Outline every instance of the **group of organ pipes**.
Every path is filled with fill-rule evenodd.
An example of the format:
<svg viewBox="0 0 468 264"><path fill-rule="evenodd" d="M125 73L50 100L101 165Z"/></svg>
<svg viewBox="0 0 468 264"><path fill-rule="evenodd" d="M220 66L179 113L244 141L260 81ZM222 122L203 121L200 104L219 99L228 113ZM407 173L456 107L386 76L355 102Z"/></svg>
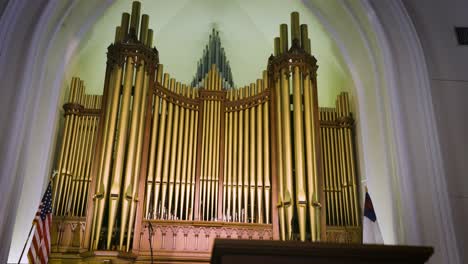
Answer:
<svg viewBox="0 0 468 264"><path fill-rule="evenodd" d="M317 96L317 61L310 53L311 44L305 24L300 25L298 12L291 13L291 36L285 23L280 25L280 37L274 39L274 53L269 57L267 69L255 83L234 89L231 71L218 32L214 31L198 65L195 78L190 85L182 84L164 72L152 43L153 31L148 29L149 15L140 16L140 3L134 1L131 14L125 13L116 31L114 43L109 46L103 96L85 94L82 81L74 77L65 109L64 130L56 168L58 173L54 180L54 224L52 247L55 252L113 250L146 254L149 250L143 238L154 239L148 226L189 226L193 229L219 228L216 237L229 237L233 229L240 236L250 228L271 234L271 239L313 241L361 242L361 230L353 120L347 93L339 94L335 108L319 108ZM83 227L78 244L71 244L73 232L64 231L63 224L67 221L78 221ZM163 227L160 234L165 245ZM193 231L198 243L198 231ZM175 244L177 231L173 231Z"/></svg>

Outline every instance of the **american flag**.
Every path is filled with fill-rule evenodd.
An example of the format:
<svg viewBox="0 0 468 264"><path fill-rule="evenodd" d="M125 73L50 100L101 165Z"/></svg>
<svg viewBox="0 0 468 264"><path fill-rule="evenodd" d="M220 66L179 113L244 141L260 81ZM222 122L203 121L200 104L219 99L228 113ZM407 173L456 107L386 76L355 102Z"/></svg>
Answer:
<svg viewBox="0 0 468 264"><path fill-rule="evenodd" d="M30 263L39 263L44 264L48 263L51 245L50 240L51 240L50 233L51 226L52 222L52 189L50 181L40 204L33 223L35 226L35 230L30 247L28 254L28 259Z"/></svg>

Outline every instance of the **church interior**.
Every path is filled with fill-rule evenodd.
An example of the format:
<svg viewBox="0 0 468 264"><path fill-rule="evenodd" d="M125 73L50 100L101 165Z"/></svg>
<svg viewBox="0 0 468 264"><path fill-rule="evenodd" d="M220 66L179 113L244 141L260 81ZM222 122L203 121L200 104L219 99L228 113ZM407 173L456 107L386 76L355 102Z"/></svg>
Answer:
<svg viewBox="0 0 468 264"><path fill-rule="evenodd" d="M468 123L463 120L467 111L463 104L468 95L468 31L467 2L454 0L443 3L435 0L355 1L252 1L178 0L168 4L161 1L64 1L58 2L17 0L0 3L0 34L5 38L0 47L0 77L2 81L0 149L2 199L0 237L8 246L1 249L0 262L27 263L22 251L30 243L28 231L49 181L52 185L52 217L48 263L218 263L215 257L226 246L236 247L244 253L256 247L277 247L276 241L290 242L277 252L304 254L327 253L326 244L356 250L371 257L380 249L366 250L366 243L393 246L429 246L435 250L428 263L467 263L468 230L463 224L468 218L468 181L465 176ZM372 212L381 240L368 239L365 217L371 195Z"/></svg>

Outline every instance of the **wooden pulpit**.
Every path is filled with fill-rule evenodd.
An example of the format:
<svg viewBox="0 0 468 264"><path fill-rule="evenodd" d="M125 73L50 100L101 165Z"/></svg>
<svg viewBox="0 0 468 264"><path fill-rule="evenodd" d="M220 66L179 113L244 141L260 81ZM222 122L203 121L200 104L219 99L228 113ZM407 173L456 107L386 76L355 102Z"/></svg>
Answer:
<svg viewBox="0 0 468 264"><path fill-rule="evenodd" d="M232 264L236 263L247 264L259 264L263 263L272 264L286 263L297 264L309 263L316 264L334 264L343 263L364 264L377 263L394 264L398 263L413 264L425 263L433 253L433 247L409 246L401 246L350 244L318 243L287 241L233 240L223 239L217 239L214 244L211 262L213 264Z"/></svg>

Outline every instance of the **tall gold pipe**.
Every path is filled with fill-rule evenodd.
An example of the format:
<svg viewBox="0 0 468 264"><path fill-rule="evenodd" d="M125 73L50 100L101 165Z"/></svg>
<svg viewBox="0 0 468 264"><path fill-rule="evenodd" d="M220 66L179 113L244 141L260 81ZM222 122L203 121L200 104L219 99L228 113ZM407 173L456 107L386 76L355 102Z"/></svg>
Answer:
<svg viewBox="0 0 468 264"><path fill-rule="evenodd" d="M86 207L86 200L88 196L90 182L91 182L90 172L91 166L91 162L93 158L94 154L93 150L96 143L95 142L96 138L97 126L99 121L98 117L94 116L92 116L92 121L90 129L91 138L90 140L90 144L87 150L88 154L87 153L87 158L85 172L86 180L83 185L85 185L83 194L81 195L80 202L79 216L84 216L84 211ZM101 108L99 100L95 105L95 109L97 109ZM103 98L99 96L98 99L99 99Z"/></svg>
<svg viewBox="0 0 468 264"><path fill-rule="evenodd" d="M63 135L62 146L60 150L60 154L58 162L58 174L54 180L53 203L53 210L55 215L58 215L58 210L56 205L61 196L58 196L59 190L61 190L61 186L63 177L63 166L64 160L68 154L68 146L70 142L71 124L71 120L70 115L66 115L64 123L64 131ZM69 98L67 102L69 102L71 98L72 92L72 87L74 87L75 79L76 78L72 78L70 90L70 94Z"/></svg>
<svg viewBox="0 0 468 264"><path fill-rule="evenodd" d="M169 167L171 155L171 146L173 143L172 132L174 111L174 103L167 101L168 106L167 127L165 143L164 158L164 162L161 192L161 214L163 218L170 213L167 209L166 205L167 191L169 183ZM169 91L175 91L175 79L171 78L170 80L170 84Z"/></svg>
<svg viewBox="0 0 468 264"><path fill-rule="evenodd" d="M192 169L191 186L190 205L191 211L190 216L190 220L193 220L195 216L194 215L195 210L194 206L195 198L194 200L195 194L195 184L196 180L195 177L196 165L197 155L197 151L196 151L198 147L197 140L199 131L198 130L199 115L199 111L193 111L195 115L194 120L194 125L192 131L194 131L193 144L192 143L193 152ZM194 90L192 95L195 99L198 95L197 90Z"/></svg>
<svg viewBox="0 0 468 264"><path fill-rule="evenodd" d="M96 197L95 211L93 215L93 228L91 236L92 239L93 249L97 249L99 241L102 224L104 209L109 189L109 180L111 168L112 151L115 139L117 122L117 118L120 96L123 71L123 67L115 65L115 70L112 75L114 77L113 83L112 95L109 99L108 110L109 108L108 126L104 133L104 148L101 159L101 164L99 168L98 179L96 182L96 188L95 199Z"/></svg>
<svg viewBox="0 0 468 264"><path fill-rule="evenodd" d="M287 24L281 24L280 27L280 53L282 54L287 52L289 48L288 41L288 29Z"/></svg>
<svg viewBox="0 0 468 264"><path fill-rule="evenodd" d="M347 153L346 153L344 137L345 137L344 132L345 127L340 127L338 132L339 138L340 157L341 171L341 177L343 192L344 203L345 225L349 225L351 221L350 208L349 194L348 190L347 173L348 175L347 168L346 159ZM337 100L337 107L339 119L340 118L344 117L343 100L344 98L340 95Z"/></svg>
<svg viewBox="0 0 468 264"><path fill-rule="evenodd" d="M300 45L301 41L301 37L299 25L299 13L297 12L292 12L291 15L291 44L293 43L296 38L298 42Z"/></svg>
<svg viewBox="0 0 468 264"><path fill-rule="evenodd" d="M243 187L243 197L244 202L243 206L244 214L244 222L248 222L248 221L252 216L249 210L249 175L250 173L249 166L251 166L249 157L251 152L249 151L251 144L249 136L251 131L250 130L250 125L249 121L250 117L250 109L246 108L244 114L244 154L243 152L244 160L244 164ZM244 89L244 98L250 97L250 86L246 86Z"/></svg>
<svg viewBox="0 0 468 264"><path fill-rule="evenodd" d="M191 199L192 191L191 193L192 179L194 173L192 164L194 159L193 154L193 144L195 136L194 126L195 112L196 110L189 109L190 118L189 119L189 125L188 132L190 135L188 138L188 147L187 145L188 150L187 171L187 191L185 203L185 219L190 221L191 213L190 215L191 209ZM191 98L193 97L193 88L189 88L188 93L188 97Z"/></svg>
<svg viewBox="0 0 468 264"><path fill-rule="evenodd" d="M171 143L170 171L169 176L169 181L168 188L169 186L168 199L168 214L171 214L172 218L175 215L172 209L173 205L174 191L176 177L175 173L176 159L177 152L177 147L181 141L177 137L179 134L179 126L178 128L179 122L179 105L173 104L175 109L173 119L173 127ZM180 83L176 82L175 90L174 90L177 95L180 90Z"/></svg>
<svg viewBox="0 0 468 264"><path fill-rule="evenodd" d="M94 145L94 136L95 116L88 116L89 124L86 131L88 135L87 143L84 152L84 158L82 166L82 179L81 186L76 199L76 208L75 215L80 217L84 215L82 213L83 209L83 197L88 197L88 190L89 174L88 170L89 166L91 153L90 151ZM97 109L97 104L98 96L91 96L90 103L90 109Z"/></svg>
<svg viewBox="0 0 468 264"><path fill-rule="evenodd" d="M167 116L168 104L166 99L161 98L161 102L160 127L158 137L156 161L155 182L154 200L153 204L154 210L156 215L159 215L159 218L162 218L162 211L164 205L160 203L160 190L162 186L162 177L163 155L168 153L164 149L164 143L168 141L165 140L166 127L166 123L170 124L167 120ZM169 90L170 77L168 73L164 73L164 77L163 86ZM163 164L167 164L166 162Z"/></svg>
<svg viewBox="0 0 468 264"><path fill-rule="evenodd" d="M274 39L274 56L278 56L280 53L280 48L281 44L280 39L281 38L277 37L275 38Z"/></svg>
<svg viewBox="0 0 468 264"><path fill-rule="evenodd" d="M146 198L145 217L154 218L154 214L157 208L155 208L156 204L153 201L153 208L150 212L151 196L154 195L153 190L154 182L155 178L154 177L156 153L156 149L157 135L158 135L160 103L161 98L156 94L152 94L154 98L153 115L152 127L151 129L150 144L148 168L148 174ZM157 72L157 83L161 84L162 82L163 65L159 64Z"/></svg>
<svg viewBox="0 0 468 264"><path fill-rule="evenodd" d="M256 130L256 169L257 169L256 173L257 197L256 202L257 200L257 223L263 223L263 179L263 144L262 139L263 129L263 125L262 114L263 116L262 108L262 104L260 104L255 107L256 117L256 121L255 119L257 125ZM257 90L255 94L260 94L263 89L263 81L258 78L256 85Z"/></svg>
<svg viewBox="0 0 468 264"><path fill-rule="evenodd" d="M140 10L141 6L140 2L136 1L135 0L132 4L132 8L130 24L130 30L131 32L132 30L136 37L138 36L138 30L140 15Z"/></svg>
<svg viewBox="0 0 468 264"><path fill-rule="evenodd" d="M189 107L184 109L183 118L184 123L183 126L183 140L182 169L181 173L180 194L180 199L179 216L181 220L187 220L184 216L184 204L186 191L187 177L187 164L189 133L190 111ZM188 89L190 88L184 85L183 90L182 96L189 98Z"/></svg>
<svg viewBox="0 0 468 264"><path fill-rule="evenodd" d="M233 162L232 171L232 180L231 184L232 188L232 198L229 199L229 204L232 204L232 210L229 211L229 217L233 222L234 220L233 218L237 209L236 208L241 208L241 195L236 195L242 193L240 184L242 180L242 161L243 163L242 155L243 149L243 110L236 109L233 113L233 138L232 153L233 157L232 162ZM244 97L243 96L242 89L234 90L233 101L240 100ZM239 206L237 207L237 203Z"/></svg>
<svg viewBox="0 0 468 264"><path fill-rule="evenodd" d="M75 114L69 114L65 116L65 126L64 141L62 149L62 153L59 160L59 174L57 178L57 182L55 186L54 197L54 209L56 215L61 215L61 212L59 210L62 200L62 191L63 191L66 179L68 176L69 172L67 168L68 160L71 153L71 146L75 128ZM79 83L79 79L74 77L71 83L68 103L74 103L74 100L77 89Z"/></svg>
<svg viewBox="0 0 468 264"><path fill-rule="evenodd" d="M280 80L275 80L275 85L274 89L276 104L276 120L277 140L276 144L277 148L277 170L278 198L277 205L279 217L280 233L280 240L286 240L286 228L285 217L284 194L285 190L284 185L285 181L283 171L284 173L283 164L284 164L283 157L284 156L283 149L283 144L282 135L283 131L282 126L282 115L281 111L282 105L281 101L282 101L280 89L281 85Z"/></svg>
<svg viewBox="0 0 468 264"><path fill-rule="evenodd" d="M129 218L129 222L127 228L127 232L126 247L127 253L130 249L131 235L134 227L135 215L138 199L138 193L140 177L140 167L142 158L143 140L145 128L145 121L147 96L149 87L149 83L150 75L146 71L144 76L142 96L141 105L138 118L138 133L137 148L136 146L137 151L135 159L135 164L133 173L132 196L132 200L130 208Z"/></svg>
<svg viewBox="0 0 468 264"><path fill-rule="evenodd" d="M330 209L332 220L333 225L338 225L338 212L335 207L338 205L336 185L334 179L334 166L332 152L333 147L332 136L333 127L330 128L326 128L326 132L327 156L326 161L327 159L328 180L329 184L331 201L330 204ZM330 109L326 109L325 116L327 121L332 121Z"/></svg>
<svg viewBox="0 0 468 264"><path fill-rule="evenodd" d="M109 205L108 209L109 215L108 224L107 245L106 249L110 249L112 233L116 217L118 204L120 200L121 183L123 174L125 153L126 151L127 135L129 116L129 110L131 95L131 89L133 84L134 62L133 57L127 57L124 84L121 107L121 114L119 119L117 141L115 159L113 165L112 177L110 189Z"/></svg>
<svg viewBox="0 0 468 264"><path fill-rule="evenodd" d="M135 176L134 171L134 167L136 167L135 160L138 151L137 146L138 140L139 118L141 110L143 94L143 80L145 69L145 64L143 60L140 65L136 65L136 78L134 88L134 94L131 106L131 111L129 105L129 110L121 109L124 111L128 111L132 114L130 118L131 122L128 128L130 132L129 135L128 143L124 142L124 144L127 144L125 166L123 178L123 196L121 200L121 214L119 248L123 250L124 237L129 215L129 211L133 198L133 188L132 184ZM129 233L127 237L131 237ZM130 85L129 89L132 89ZM122 157L122 163L124 160ZM120 190L121 186L118 187Z"/></svg>
<svg viewBox="0 0 468 264"><path fill-rule="evenodd" d="M215 113L214 144L214 148L213 177L213 181L211 182L212 188L212 200L211 198L213 204L211 208L211 215L210 220L217 219L217 215L218 193L219 169L220 145L220 121L221 117L220 108L220 101L215 101ZM218 73L216 73L216 90L220 90L219 82L220 78Z"/></svg>
<svg viewBox="0 0 468 264"><path fill-rule="evenodd" d="M80 146L78 162L76 170L76 173L78 180L75 184L74 188L72 189L71 212L72 216L77 215L78 207L79 196L83 191L84 174L86 147L89 147L89 135L90 137L89 128L91 119L89 116L85 115L82 120L83 125L82 128L83 132L82 133L82 139L80 143ZM90 108L90 102L91 96L85 96L84 103L84 108Z"/></svg>
<svg viewBox="0 0 468 264"><path fill-rule="evenodd" d="M128 13L122 13L121 25L120 27L122 36L121 34L121 37L119 39L123 41L127 36L129 28L130 14Z"/></svg>
<svg viewBox="0 0 468 264"><path fill-rule="evenodd" d="M304 169L304 143L303 134L304 130L303 125L302 104L301 85L301 73L298 65L293 67L293 91L294 135L294 147L296 190L296 196L297 216L299 224L300 240L305 242L306 236L306 220L307 204L306 183Z"/></svg>
<svg viewBox="0 0 468 264"><path fill-rule="evenodd" d="M149 20L149 16L147 14L143 14L141 18L141 27L139 40L142 44L147 45L148 29Z"/></svg>
<svg viewBox="0 0 468 264"><path fill-rule="evenodd" d="M337 218L337 225L343 225L343 215L342 210L343 206L341 192L341 186L339 178L339 167L338 152L337 148L338 144L337 135L337 128L331 128L332 154L332 176L333 184L335 191L336 208L335 209L337 213L336 220ZM330 110L331 120L336 121L336 111L333 109Z"/></svg>
<svg viewBox="0 0 468 264"><path fill-rule="evenodd" d="M228 112L228 108L226 106L225 117L225 128L224 143L225 147L224 158L224 171L223 194L223 202L222 206L223 210L222 220L226 222L226 216L228 215L229 209L226 201L228 201L228 194L230 196L230 187L228 191L228 186L230 186L232 180L231 179L230 169L232 169L232 159L230 156L233 147L229 144L232 142L232 125L230 124L232 113ZM227 96L226 101L229 102L231 101L232 90L227 90Z"/></svg>
<svg viewBox="0 0 468 264"><path fill-rule="evenodd" d="M66 172L65 164L69 154L69 146L71 143L71 135L73 131L73 115L65 115L65 125L61 150L58 163L58 175L55 179L54 186L53 199L54 207L53 205L55 215L59 215L58 209L60 203L62 190L64 182L64 170ZM77 78L73 77L71 81L68 102L72 102L75 91L76 84L78 80Z"/></svg>
<svg viewBox="0 0 468 264"><path fill-rule="evenodd" d="M206 170L207 158L205 158L205 154L207 145L208 137L208 125L209 111L210 111L208 102L203 100L202 102L203 106L203 117L201 121L202 122L202 131L200 131L202 134L202 143L200 147L201 149L201 162L200 183L199 181L200 187L200 206L199 210L200 210L198 218L203 220L204 214L205 182ZM205 80L205 89L208 89L207 83L208 83L209 76Z"/></svg>
<svg viewBox="0 0 468 264"><path fill-rule="evenodd" d="M350 166L350 175L349 175L352 186L352 194L351 194L354 200L354 217L355 215L354 223L357 227L359 225L360 221L359 214L360 216L359 209L359 202L357 193L356 172L355 166L354 151L353 133L352 129L354 128L350 127L347 130L347 138L349 153L348 161ZM351 113L349 105L349 100L347 92L345 95L346 101L346 112L349 117L351 117Z"/></svg>
<svg viewBox="0 0 468 264"><path fill-rule="evenodd" d="M271 193L270 195L271 190L270 171L270 142L269 129L270 131L269 122L269 104L267 99L263 105L263 136L264 142L263 147L264 165L264 187L265 221L266 224L270 224L270 213ZM263 91L268 90L270 91L270 97L272 91L270 87L268 87L268 78L267 73L265 70L263 73Z"/></svg>
<svg viewBox="0 0 468 264"><path fill-rule="evenodd" d="M177 163L176 161L177 166L176 171L175 188L174 213L175 217L179 218L178 214L179 200L179 196L181 188L181 169L183 149L182 148L185 143L184 140L183 136L185 127L184 128L185 115L185 111L184 107L180 107L179 120L179 133L177 142ZM187 86L183 85L182 85L180 90L179 91L179 95L184 96L184 92Z"/></svg>
<svg viewBox="0 0 468 264"><path fill-rule="evenodd" d="M308 29L307 24L302 24L301 26L300 24L300 29L301 43L301 47L308 53L310 53L311 52L307 50L308 31Z"/></svg>
<svg viewBox="0 0 468 264"><path fill-rule="evenodd" d="M70 200L69 195L71 186L73 183L73 178L75 178L75 166L76 162L79 143L81 135L82 116L76 115L74 119L74 129L72 132L73 134L71 146L71 152L68 158L67 166L65 166L67 172L67 176L65 179L64 188L64 193L60 200L59 214L63 215L68 214L67 210ZM74 95L73 101L78 104L80 104L82 93L83 85L81 79L77 85L77 91Z"/></svg>
<svg viewBox="0 0 468 264"><path fill-rule="evenodd" d="M292 224L294 209L293 199L294 195L293 188L292 156L291 135L290 108L290 102L289 95L290 97L289 80L289 73L287 73L285 69L281 69L281 105L282 123L283 149L284 157L283 164L285 165L283 175L285 181L284 188L284 195L283 200L285 208L286 218L287 235L287 239L291 239L292 235Z"/></svg>
<svg viewBox="0 0 468 264"><path fill-rule="evenodd" d="M249 111L250 113L250 143L249 148L250 146L250 173L249 177L250 187L250 212L251 222L253 223L258 220L255 216L255 203L256 199L255 195L256 189L256 176L257 176L255 171L256 167L255 152L256 154L256 128L255 124L259 122L256 119L256 107L251 107ZM250 96L254 96L256 88L254 82L250 86Z"/></svg>
<svg viewBox="0 0 468 264"><path fill-rule="evenodd" d="M316 179L314 179L320 176L316 174L314 170L316 165L315 160L315 154L314 156L315 149L313 149L313 134L312 127L313 123L312 114L312 109L310 80L310 76L307 72L304 78L304 106L305 124L306 162L307 176L308 174L307 184L309 192L308 193L309 221L311 233L311 237L312 241L316 241L318 237L317 230L317 225L319 225L316 220L316 216L317 212L314 207L314 202L318 202L318 195L315 191ZM301 29L303 28L301 24ZM304 35L307 37L307 34Z"/></svg>

